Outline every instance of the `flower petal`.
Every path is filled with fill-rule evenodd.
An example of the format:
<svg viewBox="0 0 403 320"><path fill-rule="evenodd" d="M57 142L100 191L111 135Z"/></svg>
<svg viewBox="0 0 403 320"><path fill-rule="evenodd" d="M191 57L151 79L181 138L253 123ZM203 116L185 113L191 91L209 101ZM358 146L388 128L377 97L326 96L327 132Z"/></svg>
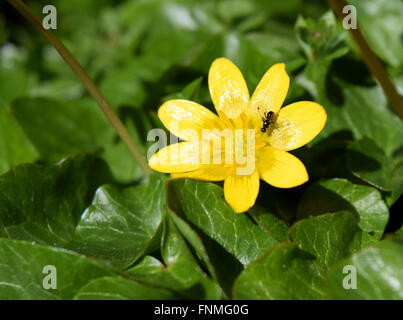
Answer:
<svg viewBox="0 0 403 320"><path fill-rule="evenodd" d="M208 80L210 92L213 102L217 111L223 111L228 118L235 118L241 114L241 112L245 110L248 104L249 96L248 88L240 70L229 60L225 58L218 58L213 63L209 71Z"/></svg>
<svg viewBox="0 0 403 320"><path fill-rule="evenodd" d="M280 110L275 127L270 137L270 145L278 149L285 150L292 150L301 147L309 142L320 133L326 123L327 117L326 113L323 107L315 102L305 101L300 101L286 106Z"/></svg>
<svg viewBox="0 0 403 320"><path fill-rule="evenodd" d="M172 178L187 178L206 181L221 181L226 179L233 172L232 168L225 167L224 165L203 165L201 168L193 171L180 173L171 173Z"/></svg>
<svg viewBox="0 0 403 320"><path fill-rule="evenodd" d="M282 188L291 188L302 184L308 181L308 174L304 165L300 160L291 154L285 151L279 150L269 146L263 148L259 155L259 160L258 162L260 177L269 184L275 187Z"/></svg>
<svg viewBox="0 0 403 320"><path fill-rule="evenodd" d="M185 172L195 170L200 168L201 164L199 143L189 142L182 142L170 145L160 150L155 154L151 157L148 163L151 169L161 172L169 173L180 172Z"/></svg>
<svg viewBox="0 0 403 320"><path fill-rule="evenodd" d="M255 119L256 122L260 122L264 116L264 114L270 111L277 113L285 100L288 90L290 81L285 69L285 63L278 63L269 68L261 80L253 94L250 106L248 110L249 117Z"/></svg>
<svg viewBox="0 0 403 320"><path fill-rule="evenodd" d="M259 175L257 170L251 175L232 175L225 179L224 186L224 195L227 202L237 213L241 213L246 211L253 206L255 202L258 195L259 189Z"/></svg>
<svg viewBox="0 0 403 320"><path fill-rule="evenodd" d="M223 123L217 115L201 105L191 101L185 100L171 100L164 103L158 110L158 116L166 128L175 135L180 138L187 141L195 139L195 136L201 138L203 129L208 129L223 128Z"/></svg>

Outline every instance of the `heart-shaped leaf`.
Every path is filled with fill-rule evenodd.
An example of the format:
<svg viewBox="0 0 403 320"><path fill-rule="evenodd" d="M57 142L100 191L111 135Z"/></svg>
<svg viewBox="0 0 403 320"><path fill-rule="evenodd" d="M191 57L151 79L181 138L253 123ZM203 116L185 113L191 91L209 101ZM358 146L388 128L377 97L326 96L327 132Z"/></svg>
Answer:
<svg viewBox="0 0 403 320"><path fill-rule="evenodd" d="M114 265L123 269L129 266L143 254L157 233L165 213L164 209L165 199L165 179L153 174L149 181L134 187L126 188L121 191L111 186L104 186L98 189L92 204L83 214L77 226L75 240L68 246L84 254L108 261Z"/></svg>

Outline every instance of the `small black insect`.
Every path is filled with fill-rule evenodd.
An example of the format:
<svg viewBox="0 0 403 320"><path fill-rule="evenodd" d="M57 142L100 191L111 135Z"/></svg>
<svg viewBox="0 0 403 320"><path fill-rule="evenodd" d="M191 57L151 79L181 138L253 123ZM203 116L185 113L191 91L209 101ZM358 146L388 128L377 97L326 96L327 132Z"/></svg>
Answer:
<svg viewBox="0 0 403 320"><path fill-rule="evenodd" d="M263 127L261 128L261 132L264 133L268 130L267 129L271 123L274 123L272 118L274 114L274 112L272 111L268 111L270 112L263 114L266 116L263 119Z"/></svg>

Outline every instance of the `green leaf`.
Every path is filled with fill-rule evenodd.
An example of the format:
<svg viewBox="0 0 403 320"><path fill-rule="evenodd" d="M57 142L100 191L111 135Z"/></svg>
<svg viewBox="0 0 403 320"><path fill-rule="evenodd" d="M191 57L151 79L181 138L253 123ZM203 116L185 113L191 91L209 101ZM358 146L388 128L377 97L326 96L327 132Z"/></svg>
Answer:
<svg viewBox="0 0 403 320"><path fill-rule="evenodd" d="M297 83L312 95L315 99L319 99L318 98L325 88L326 82L324 81L318 81L318 79L323 79L327 75L328 69L330 65L330 61L326 60L320 60L313 63L308 63L304 69L304 73L300 74L295 78Z"/></svg>
<svg viewBox="0 0 403 320"><path fill-rule="evenodd" d="M393 159L392 159L385 154L382 149L377 146L371 139L364 138L350 144L347 151L348 166L352 173L371 185L383 191L392 191L391 176L394 165Z"/></svg>
<svg viewBox="0 0 403 320"><path fill-rule="evenodd" d="M216 272L210 260L210 258L205 247L202 240L198 234L192 229L186 221L181 218L174 212L168 208L168 213L175 225L178 229L185 240L187 241L194 251L198 259L203 262L204 265L207 269L212 277L215 279L217 278Z"/></svg>
<svg viewBox="0 0 403 320"><path fill-rule="evenodd" d="M41 299L72 299L80 287L92 280L113 274L108 269L92 260L66 250L46 247L31 243L5 239L0 239L0 299L32 299L36 300ZM44 289L43 282L48 283L45 278L49 271L44 272L44 266L54 266L56 269L56 289Z"/></svg>
<svg viewBox="0 0 403 320"><path fill-rule="evenodd" d="M310 61L321 60L331 60L342 56L348 52L348 49L345 42L346 35L338 24L334 15L331 11L327 11L317 22L310 18L305 19L301 16L298 17L295 27L298 41Z"/></svg>
<svg viewBox="0 0 403 320"><path fill-rule="evenodd" d="M322 284L322 278L315 271L317 267L313 256L301 250L295 244L281 243L275 245L263 255L249 265L236 281L233 290L233 295L234 299L272 300L311 299L319 299L323 297Z"/></svg>
<svg viewBox="0 0 403 320"><path fill-rule="evenodd" d="M399 237L403 236L403 224L400 228L401 229L399 229L393 234Z"/></svg>
<svg viewBox="0 0 403 320"><path fill-rule="evenodd" d="M216 242L232 255L238 259L243 265L246 265L266 249L277 241L267 234L246 215L242 214L236 214L225 201L222 188L214 184L191 180L183 179L169 181L169 202L172 209L179 213L197 229Z"/></svg>
<svg viewBox="0 0 403 320"><path fill-rule="evenodd" d="M162 287L175 289L178 288L183 289L181 288L185 287L181 280L174 277L166 267L163 262L152 256L146 255L134 266L126 271L131 275L137 279L143 282ZM173 263L175 263L177 259L174 260Z"/></svg>
<svg viewBox="0 0 403 320"><path fill-rule="evenodd" d="M82 213L91 200L96 189L101 183L110 182L111 178L105 163L100 159L90 155L82 155L66 160L55 166L46 166L31 164L17 166L0 177L0 236L60 246L66 245L73 237L76 225Z"/></svg>
<svg viewBox="0 0 403 320"><path fill-rule="evenodd" d="M18 49L14 47L10 44L8 49L4 48L2 58L0 62L0 102L5 104L9 104L16 98L25 95L33 81L31 76L23 69L19 62L11 60L7 60L5 51L6 53L7 49L13 55L21 54Z"/></svg>
<svg viewBox="0 0 403 320"><path fill-rule="evenodd" d="M122 183L131 183L140 179L143 177L143 173L141 169L138 164L134 161L133 157L128 150L126 145L117 137L116 140L110 145L105 148L102 157L108 164L112 173L116 180Z"/></svg>
<svg viewBox="0 0 403 320"><path fill-rule="evenodd" d="M359 227L364 231L373 239L380 239L386 226L389 216L389 212L387 207L383 200L379 191L371 187L367 186L354 184L347 180L343 179L332 179L318 182L310 186L303 195L300 201L297 214L299 218L307 217L313 215L317 215L329 212L334 212L347 210L355 214L359 219Z"/></svg>
<svg viewBox="0 0 403 320"><path fill-rule="evenodd" d="M53 99L64 100L62 101L78 99L82 96L84 88L78 79L72 77L70 78L59 78L53 79L49 81L43 81L29 89L29 96L34 97L44 97Z"/></svg>
<svg viewBox="0 0 403 320"><path fill-rule="evenodd" d="M288 239L286 234L289 226L286 221L266 210L260 205L256 205L250 209L249 213L254 220L255 220L257 224L261 226L265 232L275 239L280 241Z"/></svg>
<svg viewBox="0 0 403 320"><path fill-rule="evenodd" d="M391 199L389 200L389 204L390 206L399 199L399 198L403 193L403 160L399 162L398 162L394 168L392 172L392 180L391 184L392 186L392 190Z"/></svg>
<svg viewBox="0 0 403 320"><path fill-rule="evenodd" d="M332 87L327 90L342 91L338 93L334 92L332 100L328 98L318 100L325 107L328 118L326 125L319 137L314 140L316 144L324 138L336 133L343 131L348 131L352 133L352 137L356 140L366 138L372 139L377 146L382 149L387 156L391 156L394 152L403 146L403 123L399 117L391 111L387 104L387 100L379 86L367 88L354 85L350 83L344 84L342 89L338 89L336 83L328 83ZM326 82L325 78L321 79L316 79L317 82ZM348 63L342 64L345 69L349 67ZM339 72L345 73L347 70L343 69Z"/></svg>
<svg viewBox="0 0 403 320"><path fill-rule="evenodd" d="M359 23L362 30L372 49L384 60L394 68L401 68L403 65L403 50L401 36L403 32L403 27L401 22L403 18L403 3L399 0L387 0L367 1L351 0L348 2L356 7Z"/></svg>
<svg viewBox="0 0 403 320"><path fill-rule="evenodd" d="M145 89L136 72L136 65L127 65L126 67L108 72L100 85L100 89L109 103L115 108L117 108L122 105L126 105L130 106L139 107L143 104L145 97Z"/></svg>
<svg viewBox="0 0 403 320"><path fill-rule="evenodd" d="M293 244L282 243L275 245L254 261L245 269L235 282L233 290L234 298L239 299L324 299L324 292L325 278L327 271L336 261L345 257L359 249L361 245L362 232L358 227L356 219L350 212L340 212L333 214L327 214L298 222L291 227L288 233L288 237Z"/></svg>
<svg viewBox="0 0 403 320"><path fill-rule="evenodd" d="M59 54L37 33L28 32L24 25L12 22L9 10L0 13L0 173L11 170L0 177L0 236L27 240L32 248L43 244L63 247L87 255L80 258L107 271L93 278L84 272L80 283L70 282L70 294L55 298L135 299L226 299L230 298L263 299L324 299L335 296L326 294L326 277L335 265L364 246L372 245L377 249L379 239L400 236L403 231L383 234L401 227L398 207L403 191L403 123L390 107L382 89L368 71L351 39L323 1L284 0L280 1L254 0L148 0L111 2L106 0L67 1L55 0L59 20L64 22L58 35L101 90L144 154L155 141L146 141L151 128L163 128L156 112L165 99L190 99L213 109L207 78L211 63L218 57L230 58L242 71L251 95L267 69L275 63L284 62L291 81L284 105L303 100L315 100L325 108L328 116L324 130L305 147L292 152L306 165L311 183L285 190L262 184L255 206L243 215L236 215L224 200L221 182L210 183L185 180L166 181L161 175L148 181L110 124ZM403 93L402 0L351 1L357 9L359 25L371 46L385 64L399 92ZM30 261L21 270L11 260L10 265L22 272L15 279L29 282ZM83 160L95 150L108 165L114 177L106 176L108 169L102 160ZM73 261L60 259L75 275L81 274ZM42 290L38 298L49 297L54 291ZM43 6L32 2L32 9L39 14ZM44 165L19 165L33 160ZM384 261L386 273L391 270L389 261ZM64 158L75 157L53 166ZM389 222L388 205L393 216ZM22 252L21 259L29 256Z"/></svg>
<svg viewBox="0 0 403 320"><path fill-rule="evenodd" d="M173 293L165 289L152 287L130 280L118 277L104 277L90 282L81 289L74 298L77 300L168 300L177 298Z"/></svg>
<svg viewBox="0 0 403 320"><path fill-rule="evenodd" d="M203 78L204 77L199 77L191 82L181 91L177 93L172 94L164 98L164 102L172 99L174 99L197 100L197 95L199 91Z"/></svg>
<svg viewBox="0 0 403 320"><path fill-rule="evenodd" d="M256 3L253 1L231 0L224 0L217 3L217 14L224 20L229 21L233 21L238 20L242 18L247 17L256 12Z"/></svg>
<svg viewBox="0 0 403 320"><path fill-rule="evenodd" d="M29 142L23 134L21 129L17 125L10 115L9 110L0 104L0 174L1 174L18 164L27 162L31 162L35 160L37 156L34 149L29 143Z"/></svg>
<svg viewBox="0 0 403 320"><path fill-rule="evenodd" d="M171 219L167 219L164 230L163 238L161 246L161 254L163 263L157 259L147 255L141 262L129 270L128 273L135 276L135 278L147 283L149 283L174 290L184 298L201 299L220 299L220 290L217 284L210 279L206 275L197 263L186 243L176 228Z"/></svg>
<svg viewBox="0 0 403 320"><path fill-rule="evenodd" d="M118 267L124 269L136 261L145 251L157 233L164 215L165 193L165 180L154 174L149 181L134 187L126 188L121 191L111 186L104 186L98 189L92 204L83 214L77 226L74 240L70 247L84 254L108 261Z"/></svg>
<svg viewBox="0 0 403 320"><path fill-rule="evenodd" d="M133 181L137 181L144 177L144 174L140 166L134 161L131 153L129 152L127 147L117 135L111 145L109 144L104 147L103 158L106 160L110 167L112 172L118 181L122 183L133 183ZM135 109L131 107L123 107L119 109L119 115L132 137L144 154L146 154L154 141L148 141L149 137L149 132L153 129L162 127L162 125L156 113L148 111L144 109Z"/></svg>
<svg viewBox="0 0 403 320"><path fill-rule="evenodd" d="M254 44L241 34L234 32L227 32L212 36L207 40L199 45L195 50L189 53L187 58L189 67L199 70L205 74L207 74L211 64L215 58L222 57L226 57L235 63L243 73L247 84L251 93L255 89L261 78L270 66L278 62L276 59L265 55L258 50Z"/></svg>
<svg viewBox="0 0 403 320"><path fill-rule="evenodd" d="M100 149L104 150L103 157L107 162L117 180L127 183L141 177L138 166L124 144L118 138L113 128L94 101L87 99L67 102L63 102L41 98L26 98L15 100L12 109L19 124L38 152L43 160L50 162L55 162L66 156L74 155L83 152L89 152ZM130 128L131 133L135 132L135 128Z"/></svg>
<svg viewBox="0 0 403 320"><path fill-rule="evenodd" d="M328 294L332 299L387 300L399 300L403 299L403 258L402 254L403 248L403 243L398 240L385 240L374 246L365 248L346 259L338 263L332 270L328 278ZM354 276L356 273L356 289L350 289L346 290L343 286L344 281L349 283L348 275ZM352 266L356 272L352 273L344 268L347 266Z"/></svg>
<svg viewBox="0 0 403 320"><path fill-rule="evenodd" d="M258 226L245 214L236 214L224 200L222 188L214 184L190 180L177 179L168 182L168 203L171 209L190 224L190 228L184 224L183 220L173 219L182 233L194 248L200 246L194 249L213 277L217 279L227 296L231 296L231 288L234 280L243 269L242 265L246 265L276 241ZM199 240L191 229L196 231L201 238L202 246L198 245Z"/></svg>
<svg viewBox="0 0 403 320"><path fill-rule="evenodd" d="M77 102L64 103L41 98L26 98L16 100L12 107L13 112L17 120L22 127L25 133L43 158L52 161L57 161L66 156L82 152L92 151L103 146L107 143L112 141L114 134L113 130L95 103L89 100L81 100Z"/></svg>
<svg viewBox="0 0 403 320"><path fill-rule="evenodd" d="M306 68L303 74L297 77L297 82L313 95L316 99L325 109L327 113L327 120L324 130L309 144L312 146L330 139L334 135L350 133L350 140L366 138L372 139L378 147L382 149L387 156L391 156L403 146L403 124L401 120L389 107L387 100L380 86L376 86L371 79L364 65L357 61L350 58L342 58L331 64L327 61L320 60L311 62ZM350 77L351 72L354 76Z"/></svg>
<svg viewBox="0 0 403 320"><path fill-rule="evenodd" d="M136 60L138 67L137 74L145 75L148 81L156 82L166 72L170 70L176 63L182 63L184 57L188 51L191 51L206 39L213 33L219 32L222 28L221 24L215 16L204 7L207 5L198 3L196 6L192 3L188 1L168 1L154 0L147 2L143 1L137 2L128 2L122 5L119 9L123 26L129 29L141 28L143 29L140 40L139 47L141 54ZM169 42L165 41L169 38Z"/></svg>
<svg viewBox="0 0 403 320"><path fill-rule="evenodd" d="M313 218L301 220L292 226L288 232L288 236L291 241L297 243L299 248L317 257L322 263L328 267L332 265L339 260L358 250L361 246L361 242L363 233L358 226L357 221L353 214L345 212L340 213L326 214Z"/></svg>

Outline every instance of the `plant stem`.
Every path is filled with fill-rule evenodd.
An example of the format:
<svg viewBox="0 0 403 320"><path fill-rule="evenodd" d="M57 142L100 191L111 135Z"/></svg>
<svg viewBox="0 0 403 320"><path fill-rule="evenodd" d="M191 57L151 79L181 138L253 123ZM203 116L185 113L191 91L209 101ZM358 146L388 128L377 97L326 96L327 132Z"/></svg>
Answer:
<svg viewBox="0 0 403 320"><path fill-rule="evenodd" d="M381 86L390 104L398 116L403 120L403 99L397 91L386 70L381 62L371 48L362 33L357 22L357 29L349 29L350 34L357 46L364 62L368 69L375 79L377 79ZM347 4L345 0L326 0L331 8L340 21L343 21L343 9Z"/></svg>
<svg viewBox="0 0 403 320"><path fill-rule="evenodd" d="M52 31L44 29L40 20L21 0L6 0L16 9L41 33L58 52L87 89L116 131L129 150L132 155L147 176L149 175L151 171L144 155L133 139L124 125L96 86L92 79L88 75L82 67L60 40L56 37Z"/></svg>

